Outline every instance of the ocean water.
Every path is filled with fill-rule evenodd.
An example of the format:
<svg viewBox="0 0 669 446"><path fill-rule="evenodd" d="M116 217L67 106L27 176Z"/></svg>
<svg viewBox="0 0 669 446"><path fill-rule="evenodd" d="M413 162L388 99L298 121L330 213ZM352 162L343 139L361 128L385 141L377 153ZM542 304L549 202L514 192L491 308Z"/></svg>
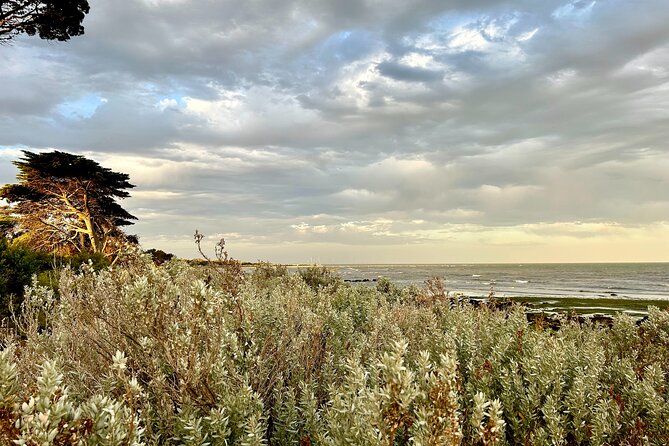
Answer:
<svg viewBox="0 0 669 446"><path fill-rule="evenodd" d="M472 297L487 297L492 288L498 298L509 298L534 302L543 309L560 309L578 307L590 313L600 312L609 313L620 310L636 314L645 314L644 306L645 302L664 307L669 305L669 263L627 263L571 264L474 264L412 265L328 265L347 281L371 280L386 277L399 285L422 284L429 278L438 277L442 279L446 288L451 294L458 293Z"/></svg>

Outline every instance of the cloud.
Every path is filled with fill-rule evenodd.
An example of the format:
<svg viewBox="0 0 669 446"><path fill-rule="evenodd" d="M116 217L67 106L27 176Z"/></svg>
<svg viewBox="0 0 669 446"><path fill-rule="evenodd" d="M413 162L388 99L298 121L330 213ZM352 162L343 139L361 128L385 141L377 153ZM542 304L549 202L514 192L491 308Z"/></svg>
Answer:
<svg viewBox="0 0 669 446"><path fill-rule="evenodd" d="M381 74L396 80L410 82L436 82L442 80L445 74L436 70L431 70L420 67L415 67L386 61L378 64L377 68Z"/></svg>
<svg viewBox="0 0 669 446"><path fill-rule="evenodd" d="M85 154L114 169L129 173L137 188L124 205L142 218L133 228L148 242L180 247L180 254L187 255L194 225L209 233L233 233L243 253L284 255L268 246L289 246L293 261L313 256L318 246L333 259L347 258L346 249L363 245L376 255L397 256L394 246L408 244L417 258L445 245L467 258L466 250L486 256L477 246L492 246L489 259L509 259L497 248L606 239L622 244L622 234L644 239L669 220L667 185L669 82L669 11L662 0L627 2L495 0L341 1L265 0L244 3L177 0L132 0L122 3L99 0L85 21L86 35L60 45L25 36L0 49L0 131L0 181L11 182L16 172L9 163L19 149L47 150L54 148Z"/></svg>

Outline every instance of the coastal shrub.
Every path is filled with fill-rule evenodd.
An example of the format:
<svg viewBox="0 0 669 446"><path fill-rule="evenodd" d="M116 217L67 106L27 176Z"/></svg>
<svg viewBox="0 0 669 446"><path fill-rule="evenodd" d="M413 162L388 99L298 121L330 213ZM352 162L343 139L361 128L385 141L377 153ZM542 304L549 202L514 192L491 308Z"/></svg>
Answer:
<svg viewBox="0 0 669 446"><path fill-rule="evenodd" d="M49 267L49 256L41 253L38 253L18 244L12 244L5 238L0 238L0 319L5 318L18 311L22 301L25 286L30 285L32 280L32 276L41 272Z"/></svg>
<svg viewBox="0 0 669 446"><path fill-rule="evenodd" d="M335 286L341 283L341 279L337 276L331 270L324 266L314 266L303 269L299 269L298 273L303 280L314 290L331 286Z"/></svg>
<svg viewBox="0 0 669 446"><path fill-rule="evenodd" d="M86 264L94 270L97 271L109 267L110 263L109 259L100 253L86 252L82 252L71 256L61 257L61 263L69 266L74 269L79 269L81 265Z"/></svg>
<svg viewBox="0 0 669 446"><path fill-rule="evenodd" d="M55 256L47 253L35 251L19 243L13 243L5 238L0 238L0 320L9 318L13 314L17 314L20 310L23 299L25 287L32 284L34 275L38 284L51 287L57 290L59 270L65 265L78 269L82 264L86 264L97 270L108 267L110 262L101 254L89 253L81 253L71 256Z"/></svg>
<svg viewBox="0 0 669 446"><path fill-rule="evenodd" d="M404 289L400 287L394 283L389 279L385 277L378 277L376 285L376 289L379 293L383 294L388 301L393 303L403 301L405 297Z"/></svg>
<svg viewBox="0 0 669 446"><path fill-rule="evenodd" d="M284 265L274 264L267 262L259 262L253 266L249 279L256 287L272 287L274 279L282 279L288 275L288 268Z"/></svg>
<svg viewBox="0 0 669 446"><path fill-rule="evenodd" d="M152 248L145 251L145 253L150 255L153 261L158 265L160 265L175 258L174 254L165 252L165 251L158 249Z"/></svg>
<svg viewBox="0 0 669 446"><path fill-rule="evenodd" d="M78 401L72 398L56 363L47 360L39 366L39 375L34 378L23 379L19 376L20 370L16 365L13 348L8 347L0 353L0 438L3 444L32 445L141 445L143 432L137 413L123 399L119 400L109 396L97 394L91 396L85 401ZM126 400L132 400L140 391L136 379L125 380L127 387ZM119 371L123 381L122 372L123 364L117 360L114 365ZM117 359L122 359L122 355L117 355Z"/></svg>
<svg viewBox="0 0 669 446"><path fill-rule="evenodd" d="M669 444L669 311L651 308L647 319L639 323L621 314L610 328L562 319L559 331L528 323L524 310L518 305L504 312L485 305L478 307L442 296L437 285L413 292L385 284L376 287L352 286L321 270L316 281L269 266L230 285L223 269L194 266L174 260L157 267L146 255L119 267L95 271L92 267L66 268L59 273L59 293L37 284L27 290L17 331L3 335L0 362L0 419L0 440L38 444L51 438L66 444L76 436L84 444L101 444L113 437L126 444L297 445L596 445Z"/></svg>

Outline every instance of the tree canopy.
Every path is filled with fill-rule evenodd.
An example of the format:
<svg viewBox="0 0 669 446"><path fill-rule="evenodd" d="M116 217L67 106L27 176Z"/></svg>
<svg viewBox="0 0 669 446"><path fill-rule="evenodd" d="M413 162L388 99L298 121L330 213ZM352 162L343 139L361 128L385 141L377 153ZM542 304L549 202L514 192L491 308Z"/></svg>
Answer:
<svg viewBox="0 0 669 446"><path fill-rule="evenodd" d="M83 20L85 16L89 11L89 5L87 0L0 0L0 42L10 40L17 35L23 33L30 35L38 34L41 39L65 41L71 37L80 35L84 33Z"/></svg>
<svg viewBox="0 0 669 446"><path fill-rule="evenodd" d="M121 207L116 200L128 197L127 189L133 188L128 175L102 167L96 162L81 156L58 151L39 153L23 151L23 158L13 162L18 168L18 184L10 184L0 188L0 196L11 204L10 212L16 220L15 235L37 250L62 254L75 254L81 252L99 253L109 257L115 256L124 245L137 240L121 231L120 227L130 225L136 218Z"/></svg>

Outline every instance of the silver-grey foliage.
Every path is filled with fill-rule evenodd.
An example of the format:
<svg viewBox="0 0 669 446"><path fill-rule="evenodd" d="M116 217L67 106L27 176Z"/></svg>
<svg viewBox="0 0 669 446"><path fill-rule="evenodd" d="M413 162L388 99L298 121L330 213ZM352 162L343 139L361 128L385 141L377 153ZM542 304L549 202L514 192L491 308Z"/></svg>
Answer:
<svg viewBox="0 0 669 446"><path fill-rule="evenodd" d="M60 440L83 444L312 445L568 445L667 444L669 440L669 312L653 308L640 326L624 314L617 317L612 329L563 321L559 331L528 322L521 308L504 311L455 303L416 288L402 290L385 284L377 289L350 286L337 279L317 288L283 269L261 265L255 273L237 277L235 285L212 270L174 261L159 267L140 257L123 267L94 272L84 266L81 271L62 270L57 294L38 285L28 289L17 335L5 332L0 360L0 440L20 444L43 444Z"/></svg>

